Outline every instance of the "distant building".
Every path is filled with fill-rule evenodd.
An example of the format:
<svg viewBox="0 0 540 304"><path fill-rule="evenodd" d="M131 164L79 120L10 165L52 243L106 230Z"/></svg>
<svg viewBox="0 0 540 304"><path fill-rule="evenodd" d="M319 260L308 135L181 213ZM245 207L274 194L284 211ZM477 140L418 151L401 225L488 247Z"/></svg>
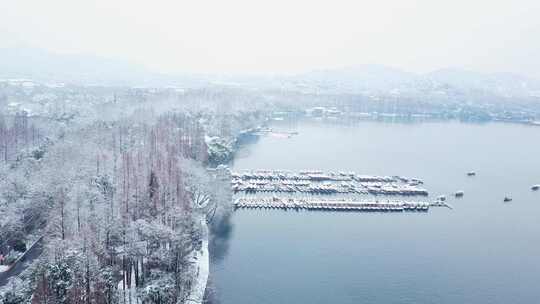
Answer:
<svg viewBox="0 0 540 304"><path fill-rule="evenodd" d="M314 117L323 117L327 111L325 107L315 107L307 110L308 115L310 115Z"/></svg>

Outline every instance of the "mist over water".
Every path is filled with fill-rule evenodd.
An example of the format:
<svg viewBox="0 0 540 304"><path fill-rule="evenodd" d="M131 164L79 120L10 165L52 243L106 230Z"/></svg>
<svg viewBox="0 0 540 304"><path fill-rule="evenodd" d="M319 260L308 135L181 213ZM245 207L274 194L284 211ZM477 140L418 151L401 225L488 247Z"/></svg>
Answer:
<svg viewBox="0 0 540 304"><path fill-rule="evenodd" d="M275 304L439 303L540 304L540 55L540 7L540 0L369 1L323 0L132 1L127 0L56 1L0 1L0 303ZM232 171L253 170L253 174L237 174Z"/></svg>
<svg viewBox="0 0 540 304"><path fill-rule="evenodd" d="M443 193L455 209L433 208L427 213L348 213L242 210L234 213L225 257L213 260L212 271L218 299L223 304L244 303L537 303L539 294L536 283L540 281L540 192L531 192L531 185L540 183L540 144L537 140L540 129L536 127L502 123L468 124L450 122L400 123L363 122L352 125L331 124L319 122L282 122L273 125L274 129L299 131L299 135L290 138L262 137L259 142L243 147L234 163L234 169L317 169L331 171L354 171L359 174L382 175L398 175L421 178L430 192L430 200ZM461 189L466 195L461 199L455 199L452 194ZM476 171L476 177L467 177L467 171ZM512 197L513 202L503 203L504 196Z"/></svg>

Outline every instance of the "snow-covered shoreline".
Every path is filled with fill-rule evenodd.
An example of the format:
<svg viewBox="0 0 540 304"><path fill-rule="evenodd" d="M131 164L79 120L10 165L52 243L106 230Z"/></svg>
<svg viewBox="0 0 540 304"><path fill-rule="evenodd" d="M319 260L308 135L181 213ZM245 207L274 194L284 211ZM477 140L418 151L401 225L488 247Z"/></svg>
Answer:
<svg viewBox="0 0 540 304"><path fill-rule="evenodd" d="M196 252L194 256L194 260L196 264L197 269L195 278L189 295L186 302L188 304L199 304L203 302L208 280L210 267L209 254L209 229L205 217L201 217L200 223L202 228L202 243L201 250Z"/></svg>
<svg viewBox="0 0 540 304"><path fill-rule="evenodd" d="M193 271L194 276L190 291L185 303L190 304L199 304L203 303L209 275L210 260L209 262L209 230L205 215L201 216L200 222L201 228L202 242L201 249L191 253L189 259L193 264ZM137 291L135 283L135 273L132 269L131 281L127 284L125 290L123 287L123 282L121 279L118 283L118 296L124 299L123 303L140 303L140 299L138 299Z"/></svg>

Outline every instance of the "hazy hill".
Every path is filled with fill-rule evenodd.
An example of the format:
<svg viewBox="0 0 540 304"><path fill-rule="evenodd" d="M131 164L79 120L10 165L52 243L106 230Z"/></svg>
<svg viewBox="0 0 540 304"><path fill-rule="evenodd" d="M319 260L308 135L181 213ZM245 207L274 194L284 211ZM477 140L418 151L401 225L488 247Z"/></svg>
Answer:
<svg viewBox="0 0 540 304"><path fill-rule="evenodd" d="M27 78L43 82L50 82L50 81L92 85L148 86L192 86L198 84L199 80L194 77L184 76L174 76L157 73L146 68L120 59L111 59L95 56L75 54L59 54L35 48L2 48L0 52L0 78Z"/></svg>
<svg viewBox="0 0 540 304"><path fill-rule="evenodd" d="M263 90L274 89L320 94L341 94L390 95L400 97L447 101L458 100L479 100L536 99L540 98L540 81L519 75L507 73L484 73L454 68L443 69L424 74L418 74L380 65L361 65L335 69L317 70L292 76L270 76L179 74L175 75L161 74L138 65L126 61L85 55L58 54L34 48L9 48L0 50L0 78L28 78L46 83L51 81L91 85L156 86L198 87L203 86L229 86Z"/></svg>

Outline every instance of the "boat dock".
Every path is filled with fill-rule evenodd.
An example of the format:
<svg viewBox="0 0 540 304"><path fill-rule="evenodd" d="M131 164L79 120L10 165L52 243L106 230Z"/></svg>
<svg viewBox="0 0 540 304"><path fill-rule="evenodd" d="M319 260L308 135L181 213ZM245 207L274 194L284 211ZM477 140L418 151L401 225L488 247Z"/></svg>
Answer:
<svg viewBox="0 0 540 304"><path fill-rule="evenodd" d="M241 192L248 194L251 193L293 193L316 194L322 195L327 194L360 194L383 195L420 196L428 196L430 192L419 186L424 182L415 178L409 178L398 176L380 176L358 175L352 172L347 173L341 172L337 173L333 172L325 173L321 171L302 171L298 173L294 173L289 171L273 170L258 170L254 171L232 172L232 189L235 194Z"/></svg>
<svg viewBox="0 0 540 304"><path fill-rule="evenodd" d="M323 181L347 181L370 182L395 182L399 181L404 182L418 183L419 184L423 183L420 179L397 176L381 176L359 175L353 172L329 172L325 173L319 170L307 170L298 172L294 172L286 170L242 170L244 171L231 172L232 179L251 180L300 180Z"/></svg>
<svg viewBox="0 0 540 304"><path fill-rule="evenodd" d="M419 179L400 176L383 176L359 175L353 172L325 172L318 170L312 170L296 172L284 170L244 170L246 171L231 172L231 186L235 197L234 204L234 209L264 209L330 211L383 212L427 212L432 207L440 207L453 208L443 199L438 199L433 202L419 201L412 201L404 198L404 197L419 196L428 197L429 191L422 187L423 181ZM403 197L403 199L390 199L390 197Z"/></svg>
<svg viewBox="0 0 540 304"><path fill-rule="evenodd" d="M262 209L303 210L336 211L382 212L427 212L431 206L447 207L451 208L447 204L440 202L435 203L421 202L397 201L385 201L387 202L371 201L339 200L326 200L302 198L298 199L292 198L248 198L244 197L237 199L234 203L235 209Z"/></svg>

